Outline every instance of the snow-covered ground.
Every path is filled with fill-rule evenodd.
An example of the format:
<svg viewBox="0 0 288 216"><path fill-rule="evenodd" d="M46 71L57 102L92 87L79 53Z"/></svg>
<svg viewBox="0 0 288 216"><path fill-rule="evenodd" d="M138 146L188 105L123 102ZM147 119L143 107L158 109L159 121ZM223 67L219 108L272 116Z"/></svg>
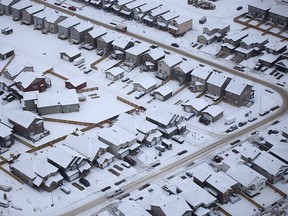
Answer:
<svg viewBox="0 0 288 216"><path fill-rule="evenodd" d="M160 158L155 148L141 147L141 151L135 158L138 162L136 167L124 168L119 177L112 174L106 169L102 170L95 168L91 170L91 174L87 178L92 185L87 189L80 191L69 183L65 182L71 190L71 194L66 195L59 188L50 193L33 189L27 185L23 185L3 172L1 172L0 184L13 186L12 191L6 193L14 208L5 209L0 207L0 215L56 215L74 209L105 194L100 190L123 179L130 180L137 179L150 172L157 172L158 167L150 170L150 165L159 162L164 166L174 162L179 158L176 154L184 149L189 154L226 136L225 132L230 126L224 125L226 117L233 115L237 116L237 123L249 119L244 115L247 113L258 118L253 124L266 117L259 117L259 110L269 109L277 105L281 106L282 100L277 92L271 93L265 91L265 87L253 82L255 91L255 103L249 108L245 107L237 108L223 102L219 104L224 110L224 117L215 123L205 126L199 123L195 116L187 122L187 130L184 136L185 142L181 145L173 141L173 150L165 151ZM71 45L66 41L59 40L56 35L49 34L45 35L29 26L12 21L12 17L0 16L0 29L10 26L14 30L13 34L6 36L0 34L0 45L6 45L15 48L16 56L12 63L33 65L36 72L40 72L47 68L53 67L54 71L68 78L81 76L86 79L88 87L100 87L96 92L99 98L93 99L88 95L92 92L83 93L87 100L80 103L80 111L66 114L52 114L45 117L96 123L132 109L132 107L117 100L117 95L146 108L157 108L186 115L181 106L175 104L179 101L187 101L198 96L186 89L164 103L155 99L150 103L151 98L148 94L138 100L134 98L136 94L127 95L132 89L134 85L118 81L108 86L112 82L105 78L104 70L116 62L109 59L98 64L98 70L94 70L87 75L73 64L60 59L60 52L69 48L78 48L78 45ZM180 38L175 38L166 32L161 31L133 21L128 21L109 13L87 6L77 12L100 20L107 23L114 22L125 23L130 31L163 43L169 45L173 42L177 42L183 50L217 61L232 67L236 64L228 59L215 59L214 55L220 50L220 43L203 46L202 49L192 48L191 44L197 42L197 36L202 33L202 28L207 24L220 20L231 23L231 31L244 28L233 22L233 18L247 10L247 4L254 0L244 1L236 0L232 3L228 0L219 0L216 4L217 9L209 12L187 5L186 1L162 0L163 4L172 9L193 18L193 29ZM84 126L50 122L45 121L45 128L49 130L51 134L35 143L30 143L36 147L81 128ZM254 206L243 198L237 205L228 205L222 207L236 216L235 209L247 209L247 215L254 213ZM5 159L9 158L11 154L23 153L30 148L17 141L8 151L1 155ZM14 110L21 110L21 105L18 100L8 103L1 102L0 114L3 115ZM151 77L155 79L153 73L141 73L138 67L130 72L124 75L135 81ZM48 74L51 79L52 87L46 90L50 92L61 91L65 89L64 81L52 75ZM81 49L87 67L100 58L94 50L90 51ZM259 72L255 73L247 70L248 74L275 82L279 82L267 72L263 73ZM253 68L258 59L256 57L240 63L248 68ZM89 137L96 138L100 127L86 132ZM256 201L269 205L265 199L265 195L269 194L269 189ZM208 20L205 25L200 25L197 21L206 14ZM73 1L65 1L65 4L80 7L84 4ZM179 88L177 81L169 81L168 85L173 89ZM48 148L38 153L39 157L44 157ZM117 160L108 167L112 169L115 164L120 165L121 161ZM154 196L158 196L162 193L155 187ZM7 61L0 61L0 68L4 67ZM243 6L242 11L237 11L235 7ZM287 75L281 79L283 83L287 81ZM3 168L9 170L9 164L4 164ZM269 201L277 200L276 194ZM243 78L234 77L239 81ZM249 32L256 31L249 28ZM47 0L53 4L52 0ZM144 0L148 2L153 0ZM3 193L1 190L0 197Z"/></svg>

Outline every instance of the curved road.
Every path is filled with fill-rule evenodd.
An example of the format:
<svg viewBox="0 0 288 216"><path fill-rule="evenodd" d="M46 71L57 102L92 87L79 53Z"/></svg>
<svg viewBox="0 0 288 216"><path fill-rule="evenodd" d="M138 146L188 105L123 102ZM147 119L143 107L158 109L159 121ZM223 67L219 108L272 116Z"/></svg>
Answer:
<svg viewBox="0 0 288 216"><path fill-rule="evenodd" d="M225 145L252 131L277 119L287 114L288 112L288 95L284 88L280 87L261 79L254 77L252 77L242 72L240 72L231 68L214 61L207 59L205 59L200 56L163 44L156 41L131 32L126 32L122 34L124 34L138 39L149 43L158 45L168 50L172 51L181 55L211 66L216 69L222 70L236 75L252 81L263 85L279 93L283 99L283 103L281 107L277 110L267 116L263 118L263 120L243 129L226 136L224 139L217 141L206 147L192 154L188 155L169 165L161 168L156 172L152 172L134 181L129 182L129 184L123 187L125 190L125 192L130 192L134 190L147 183L157 180L160 176L164 176L182 167L189 165L194 160L206 154L215 150L221 146ZM38 0L32 0L34 1L56 10L60 11L67 14L72 15L84 20L89 21L94 24L104 27L108 29L114 30L114 27L108 24L97 21L88 17L84 16L63 8L47 2ZM96 206L103 204L108 200L103 196L84 204L76 209L71 210L67 208L68 212L67 212L62 215L75 215L83 213L87 213Z"/></svg>

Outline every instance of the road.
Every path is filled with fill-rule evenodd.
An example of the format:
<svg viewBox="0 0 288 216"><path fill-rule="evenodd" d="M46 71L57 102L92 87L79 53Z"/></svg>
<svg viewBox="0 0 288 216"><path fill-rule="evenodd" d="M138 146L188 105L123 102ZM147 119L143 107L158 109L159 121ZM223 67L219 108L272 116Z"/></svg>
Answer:
<svg viewBox="0 0 288 216"><path fill-rule="evenodd" d="M259 78L249 76L248 74L235 70L227 66L209 59L205 59L192 53L172 47L168 45L159 42L128 31L122 34L130 36L148 43L157 45L165 49L195 60L207 65L209 65L213 68L231 73L241 77L263 85L279 93L283 100L283 104L280 108L258 122L248 127L228 135L221 140L217 141L206 147L192 154L188 155L169 165L161 168L155 172L152 172L141 178L133 181L130 181L129 184L123 187L127 193L132 191L146 184L154 181L158 179L162 176L165 176L174 171L180 168L182 168L188 165L193 161L210 152L214 151L218 148L232 142L245 135L281 117L288 114L288 95L284 88L275 85ZM88 21L92 23L109 29L114 30L113 26L90 18L76 13L50 3L38 0L33 0L33 1L67 14L76 16L81 19ZM104 204L107 200L103 195L101 197L91 201L75 209L71 210L67 208L68 211L62 215L69 215L88 214L89 211L98 205Z"/></svg>

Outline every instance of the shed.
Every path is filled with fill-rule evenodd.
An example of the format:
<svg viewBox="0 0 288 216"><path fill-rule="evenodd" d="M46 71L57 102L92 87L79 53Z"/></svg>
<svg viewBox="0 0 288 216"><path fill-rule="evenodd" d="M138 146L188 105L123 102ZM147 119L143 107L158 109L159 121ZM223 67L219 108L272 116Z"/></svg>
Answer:
<svg viewBox="0 0 288 216"><path fill-rule="evenodd" d="M224 112L223 108L218 105L212 105L210 106L204 110L202 112L202 116L209 120L211 122L215 122L223 116L223 112Z"/></svg>
<svg viewBox="0 0 288 216"><path fill-rule="evenodd" d="M69 62L73 62L73 61L81 56L81 51L77 50L79 49L74 48L74 49L72 48L65 51L61 52L60 53L60 58Z"/></svg>
<svg viewBox="0 0 288 216"><path fill-rule="evenodd" d="M73 77L65 81L65 87L69 89L74 89L79 90L84 88L87 87L87 82L84 78L80 77Z"/></svg>
<svg viewBox="0 0 288 216"><path fill-rule="evenodd" d="M124 77L124 70L119 67L114 67L110 69L105 71L106 77L107 78L113 81L116 81Z"/></svg>
<svg viewBox="0 0 288 216"><path fill-rule="evenodd" d="M164 85L158 88L159 89L154 90L153 94L155 98L161 101L165 101L169 99L171 96L172 98L173 93L173 89L172 89L169 87Z"/></svg>
<svg viewBox="0 0 288 216"><path fill-rule="evenodd" d="M3 60L4 60L12 56L13 54L14 56L14 49L10 47L2 45L0 48L0 59Z"/></svg>
<svg viewBox="0 0 288 216"><path fill-rule="evenodd" d="M192 99L185 103L181 104L181 106L185 109L183 110L189 113L193 113L191 112L195 113L196 116L199 116L203 110L205 110L209 105L204 99L200 98L196 98Z"/></svg>
<svg viewBox="0 0 288 216"><path fill-rule="evenodd" d="M133 85L133 89L137 90L138 91L145 92L147 94L149 93L156 88L157 82L155 79L148 77L147 78L139 80L138 82L134 82Z"/></svg>

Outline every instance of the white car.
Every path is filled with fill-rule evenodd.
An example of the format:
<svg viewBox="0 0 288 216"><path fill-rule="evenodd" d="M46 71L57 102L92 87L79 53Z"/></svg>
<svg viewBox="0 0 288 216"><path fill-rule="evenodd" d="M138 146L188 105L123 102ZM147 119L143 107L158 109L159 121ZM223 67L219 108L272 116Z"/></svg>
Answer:
<svg viewBox="0 0 288 216"><path fill-rule="evenodd" d="M123 193L123 189L117 186L115 186L111 188L106 191L106 195L105 193L106 198L110 198L118 194Z"/></svg>

